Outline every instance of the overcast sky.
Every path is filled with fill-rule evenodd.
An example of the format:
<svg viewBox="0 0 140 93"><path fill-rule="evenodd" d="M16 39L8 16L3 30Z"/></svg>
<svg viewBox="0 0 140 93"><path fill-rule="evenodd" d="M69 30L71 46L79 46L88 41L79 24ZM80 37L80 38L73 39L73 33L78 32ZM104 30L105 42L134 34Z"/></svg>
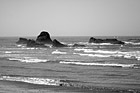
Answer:
<svg viewBox="0 0 140 93"><path fill-rule="evenodd" d="M140 36L140 0L0 0L0 36L36 36L43 30L47 30L51 35L52 36L121 36L136 36L134 35Z"/></svg>

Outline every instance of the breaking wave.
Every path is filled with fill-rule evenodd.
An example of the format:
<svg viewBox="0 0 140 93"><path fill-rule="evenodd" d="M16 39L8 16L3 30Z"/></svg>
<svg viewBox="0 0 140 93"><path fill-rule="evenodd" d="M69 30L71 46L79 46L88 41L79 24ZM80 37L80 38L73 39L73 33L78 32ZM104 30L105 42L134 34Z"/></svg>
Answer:
<svg viewBox="0 0 140 93"><path fill-rule="evenodd" d="M45 59L41 59L30 57L25 57L21 58L7 58L12 61L17 61L29 63L35 63L41 62L45 62L49 61Z"/></svg>
<svg viewBox="0 0 140 93"><path fill-rule="evenodd" d="M6 55L7 54L13 53L10 51L5 51Z"/></svg>
<svg viewBox="0 0 140 93"><path fill-rule="evenodd" d="M135 43L137 42L133 42L125 41L125 44L137 45L140 45L140 42Z"/></svg>
<svg viewBox="0 0 140 93"><path fill-rule="evenodd" d="M96 50L90 49L78 48L73 50L78 51L83 51L85 53L92 53L90 54L76 53L73 54L78 54L82 56L99 57L117 57L121 58L130 59L140 60L140 51L130 51L126 52L117 50L117 51L102 50Z"/></svg>
<svg viewBox="0 0 140 93"><path fill-rule="evenodd" d="M91 66L102 66L115 67L122 67L135 68L135 65L137 69L137 65L135 64L123 64L109 63L91 63L77 62L72 62L64 61L60 61L61 64L68 64L79 65L83 65L88 66L86 65Z"/></svg>
<svg viewBox="0 0 140 93"><path fill-rule="evenodd" d="M105 43L93 43L83 42L79 42L79 44L90 45L115 45L117 44Z"/></svg>
<svg viewBox="0 0 140 93"><path fill-rule="evenodd" d="M106 55L96 54L86 54L78 53L74 53L72 54L77 54L81 56L85 56L94 57L110 57L110 55Z"/></svg>
<svg viewBox="0 0 140 93"><path fill-rule="evenodd" d="M11 51L7 50L5 51L0 51L0 55L1 53L4 54L11 54L22 53L22 51L17 51L9 50Z"/></svg>
<svg viewBox="0 0 140 93"><path fill-rule="evenodd" d="M22 48L26 46L23 44L18 44L15 46L19 47L23 47Z"/></svg>
<svg viewBox="0 0 140 93"><path fill-rule="evenodd" d="M82 51L86 53L97 53L110 54L118 53L120 51L112 51L102 50L98 50L88 49L80 48L82 49L78 48L73 50L78 51Z"/></svg>
<svg viewBox="0 0 140 93"><path fill-rule="evenodd" d="M57 50L55 51L53 51L52 54L68 54L66 52L62 52Z"/></svg>

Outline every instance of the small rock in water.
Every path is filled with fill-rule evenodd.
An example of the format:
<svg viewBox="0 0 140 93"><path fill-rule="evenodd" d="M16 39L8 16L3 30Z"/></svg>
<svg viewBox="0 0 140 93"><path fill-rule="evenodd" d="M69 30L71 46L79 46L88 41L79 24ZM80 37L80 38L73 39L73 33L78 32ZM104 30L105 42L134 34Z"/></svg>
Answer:
<svg viewBox="0 0 140 93"><path fill-rule="evenodd" d="M29 39L23 38L19 38L19 40L15 43L20 44L27 44L28 40Z"/></svg>

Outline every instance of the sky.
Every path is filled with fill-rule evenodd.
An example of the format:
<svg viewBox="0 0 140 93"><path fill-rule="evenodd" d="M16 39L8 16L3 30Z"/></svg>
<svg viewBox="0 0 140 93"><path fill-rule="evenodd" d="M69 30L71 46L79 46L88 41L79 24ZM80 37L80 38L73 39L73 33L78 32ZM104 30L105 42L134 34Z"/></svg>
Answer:
<svg viewBox="0 0 140 93"><path fill-rule="evenodd" d="M36 36L43 30L44 30L48 31L51 35L52 36L140 36L140 0L0 0L0 37L5 36Z"/></svg>

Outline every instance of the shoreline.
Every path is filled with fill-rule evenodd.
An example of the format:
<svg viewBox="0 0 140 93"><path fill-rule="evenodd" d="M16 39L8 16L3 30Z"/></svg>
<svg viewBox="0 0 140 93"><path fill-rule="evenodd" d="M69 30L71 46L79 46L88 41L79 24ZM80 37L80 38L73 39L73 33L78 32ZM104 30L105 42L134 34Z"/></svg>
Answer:
<svg viewBox="0 0 140 93"><path fill-rule="evenodd" d="M34 93L93 93L93 91L85 89L76 88L72 87L59 86L43 85L31 84L23 82L14 81L10 81L0 80L0 93L2 92L3 93L3 92L6 93L21 93L19 92L25 93L29 93L27 92Z"/></svg>
<svg viewBox="0 0 140 93"><path fill-rule="evenodd" d="M110 88L96 87L92 87L92 89L84 87L80 88L81 87L77 87L69 86L71 87L62 86L58 86L44 85L40 85L27 83L23 82L13 81L0 80L0 93L2 92L3 93L21 93L19 92L26 93L30 93L28 92L33 93L139 93L139 90L134 90L128 89L130 90L124 89Z"/></svg>

